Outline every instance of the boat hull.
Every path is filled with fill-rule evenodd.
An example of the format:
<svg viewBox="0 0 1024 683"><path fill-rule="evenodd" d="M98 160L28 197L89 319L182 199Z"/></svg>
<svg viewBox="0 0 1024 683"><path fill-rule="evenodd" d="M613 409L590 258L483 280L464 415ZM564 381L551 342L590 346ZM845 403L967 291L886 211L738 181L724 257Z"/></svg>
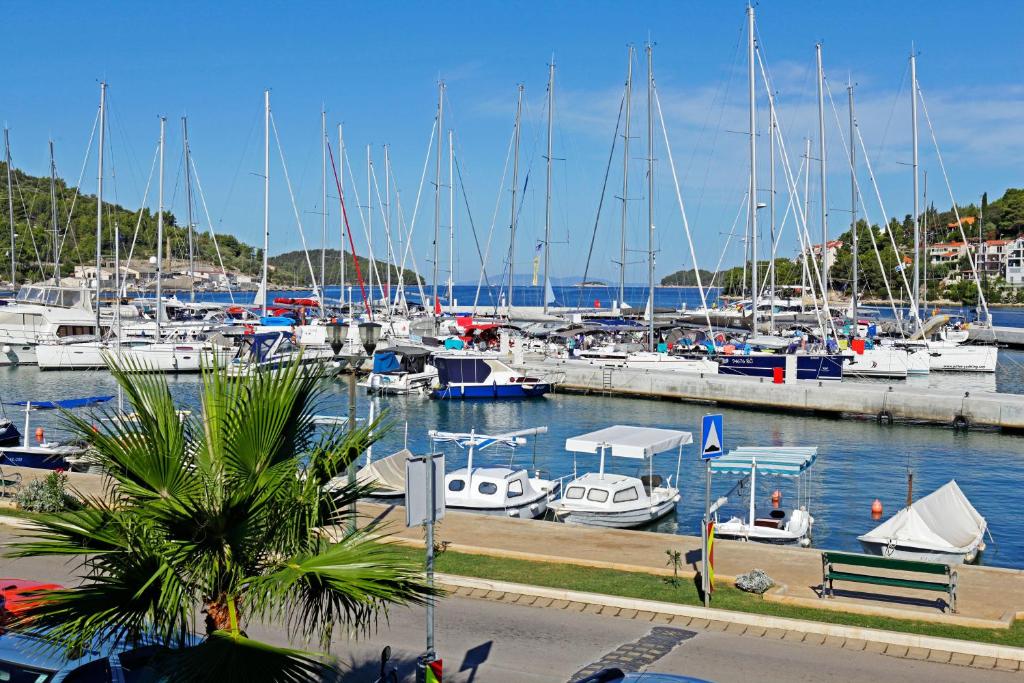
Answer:
<svg viewBox="0 0 1024 683"><path fill-rule="evenodd" d="M495 516L525 519L534 519L544 516L548 510L547 498L546 494L535 499L514 506L489 508L473 507L456 504L446 504L447 509L457 510Z"/></svg>
<svg viewBox="0 0 1024 683"><path fill-rule="evenodd" d="M738 375L742 376L772 378L777 367L785 370L787 356L783 354L722 355L716 357L719 375ZM841 380L843 376L843 356L838 354L806 355L797 354L797 380Z"/></svg>
<svg viewBox="0 0 1024 683"><path fill-rule="evenodd" d="M537 384L450 385L432 390L430 394L431 398L440 400L453 399L484 399L488 400L499 399L521 399L539 397L551 391L553 385L545 383Z"/></svg>
<svg viewBox="0 0 1024 683"><path fill-rule="evenodd" d="M984 549L984 543L965 553L956 553L936 551L902 546L891 547L887 545L868 541L860 540L861 545L867 554L902 560L929 562L952 565L973 563L977 561Z"/></svg>
<svg viewBox="0 0 1024 683"><path fill-rule="evenodd" d="M560 507L556 510L556 518L560 521L570 524L611 528L631 528L640 527L663 518L673 511L678 500L678 495L654 505L627 511L613 512L582 510L573 510Z"/></svg>
<svg viewBox="0 0 1024 683"><path fill-rule="evenodd" d="M67 460L62 454L35 452L33 448L24 448L13 447L0 449L0 459L5 464L13 466L52 470L61 469L71 469Z"/></svg>

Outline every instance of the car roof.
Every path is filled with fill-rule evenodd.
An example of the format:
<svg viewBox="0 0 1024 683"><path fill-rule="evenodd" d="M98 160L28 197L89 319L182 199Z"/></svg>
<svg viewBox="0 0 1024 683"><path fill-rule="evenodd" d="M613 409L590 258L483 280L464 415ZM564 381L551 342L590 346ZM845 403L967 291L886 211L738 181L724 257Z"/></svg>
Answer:
<svg viewBox="0 0 1024 683"><path fill-rule="evenodd" d="M73 669L90 662L157 643L154 639L147 636L136 642L126 642L119 639L98 637L76 657L68 658L65 650L47 641L41 633L25 632L1 632L0 637L0 660L17 664L54 671ZM196 645L202 640L195 636L190 636L188 645Z"/></svg>

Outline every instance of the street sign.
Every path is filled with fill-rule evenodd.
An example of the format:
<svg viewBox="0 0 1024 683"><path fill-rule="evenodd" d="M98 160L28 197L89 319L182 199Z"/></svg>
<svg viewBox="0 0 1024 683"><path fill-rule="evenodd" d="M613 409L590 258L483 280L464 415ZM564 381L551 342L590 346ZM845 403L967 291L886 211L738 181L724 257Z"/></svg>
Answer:
<svg viewBox="0 0 1024 683"><path fill-rule="evenodd" d="M406 527L420 526L437 521L444 517L444 454L409 458L406 462ZM430 515L430 500L434 501L434 514ZM428 462L433 462L433 477L431 477Z"/></svg>
<svg viewBox="0 0 1024 683"><path fill-rule="evenodd" d="M704 460L710 460L715 459L724 454L723 416L720 414L715 415L705 415L702 420L701 439L701 458Z"/></svg>

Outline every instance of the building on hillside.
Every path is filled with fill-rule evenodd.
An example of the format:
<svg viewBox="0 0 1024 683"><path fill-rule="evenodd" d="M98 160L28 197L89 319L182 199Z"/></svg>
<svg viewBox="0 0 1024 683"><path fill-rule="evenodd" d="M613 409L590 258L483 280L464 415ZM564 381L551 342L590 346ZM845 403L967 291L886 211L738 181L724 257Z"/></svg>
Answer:
<svg viewBox="0 0 1024 683"><path fill-rule="evenodd" d="M1007 259L1005 277L1007 282L1011 285L1018 287L1024 286L1024 233L1008 244L1007 249Z"/></svg>
<svg viewBox="0 0 1024 683"><path fill-rule="evenodd" d="M963 256L967 255L969 249L973 251L973 245L970 247L963 242L945 242L943 243L935 243L928 246L928 253L929 263L934 265L943 264L956 264Z"/></svg>
<svg viewBox="0 0 1024 683"><path fill-rule="evenodd" d="M963 216L961 219L961 224L965 233L970 237L970 229L976 224L976 217L972 216ZM947 224L948 231L959 231L958 225L955 221Z"/></svg>
<svg viewBox="0 0 1024 683"><path fill-rule="evenodd" d="M827 251L825 256L826 266L826 273L831 270L837 255L844 245L844 242L840 240L832 240L827 242L826 247ZM822 257L822 244L814 244L812 248L813 257L820 265ZM803 262L804 252L798 258L798 262Z"/></svg>
<svg viewBox="0 0 1024 683"><path fill-rule="evenodd" d="M991 278L1001 277L1005 278L1006 274L1009 254L1013 241L1007 240L995 239L982 242L977 261L977 265L980 275Z"/></svg>

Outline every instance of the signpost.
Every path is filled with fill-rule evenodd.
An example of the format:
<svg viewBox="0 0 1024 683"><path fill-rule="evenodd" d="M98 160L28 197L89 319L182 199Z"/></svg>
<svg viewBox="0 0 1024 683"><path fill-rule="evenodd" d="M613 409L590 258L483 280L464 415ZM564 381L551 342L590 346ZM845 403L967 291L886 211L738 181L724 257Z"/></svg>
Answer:
<svg viewBox="0 0 1024 683"><path fill-rule="evenodd" d="M444 480L444 454L434 454L409 458L406 462L406 527L424 526L426 534L426 572L428 585L433 587L434 571L434 524L445 516L444 494L441 486ZM426 652L418 658L416 666L416 683L427 683L431 681L440 681L441 661L437 658L434 646L434 605L432 597L426 604Z"/></svg>
<svg viewBox="0 0 1024 683"><path fill-rule="evenodd" d="M703 518L701 531L702 541L702 588L704 607L710 606L710 596L711 586L709 570L709 527L711 516L710 490L711 486L710 461L719 457L724 454L723 418L721 414L703 416L701 428L701 458L705 461L706 475L705 504L705 514Z"/></svg>

